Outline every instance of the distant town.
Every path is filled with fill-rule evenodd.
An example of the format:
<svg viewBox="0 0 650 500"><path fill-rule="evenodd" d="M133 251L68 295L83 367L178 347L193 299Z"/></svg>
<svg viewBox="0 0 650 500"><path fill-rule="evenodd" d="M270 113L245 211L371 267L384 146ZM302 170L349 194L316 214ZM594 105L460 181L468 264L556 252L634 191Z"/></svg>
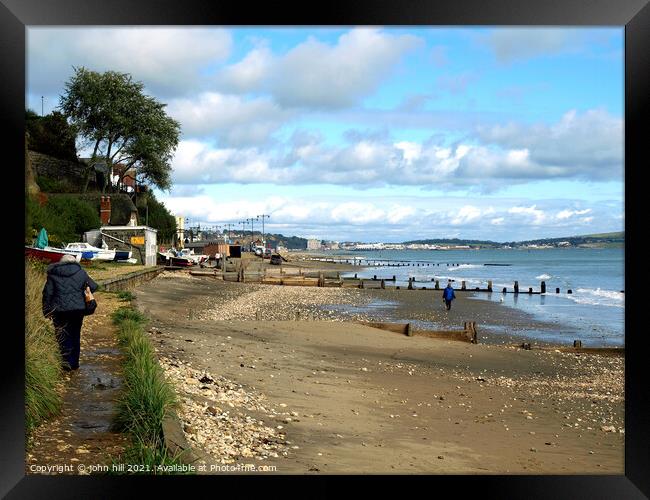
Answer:
<svg viewBox="0 0 650 500"><path fill-rule="evenodd" d="M362 242L338 241L278 234L247 231L221 230L222 226L194 227L184 227L182 217L177 216L178 239L190 246L209 240L219 240L242 245L242 249L253 249L257 247L271 248L276 251L306 250L311 251L329 251L333 250L352 251L411 250L443 250L513 249L542 249L575 247L590 248L619 247L624 245L624 232L618 232L512 242L499 242L478 240L450 239L441 239L415 240L398 243L378 242Z"/></svg>

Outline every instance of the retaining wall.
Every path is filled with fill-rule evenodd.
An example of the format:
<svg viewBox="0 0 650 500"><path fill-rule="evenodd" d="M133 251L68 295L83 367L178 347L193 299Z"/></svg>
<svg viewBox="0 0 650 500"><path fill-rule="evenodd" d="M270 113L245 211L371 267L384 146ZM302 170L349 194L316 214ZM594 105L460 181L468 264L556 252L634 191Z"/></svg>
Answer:
<svg viewBox="0 0 650 500"><path fill-rule="evenodd" d="M123 275L113 278L97 281L100 290L105 291L120 291L130 289L142 283L150 280L154 278L164 270L164 266L156 266L149 269L134 272L129 274Z"/></svg>

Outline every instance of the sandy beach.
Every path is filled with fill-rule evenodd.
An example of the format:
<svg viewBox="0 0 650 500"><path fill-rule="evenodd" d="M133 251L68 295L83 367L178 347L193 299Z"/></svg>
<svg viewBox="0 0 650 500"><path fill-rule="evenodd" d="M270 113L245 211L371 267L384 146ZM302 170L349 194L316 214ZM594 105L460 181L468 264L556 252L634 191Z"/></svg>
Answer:
<svg viewBox="0 0 650 500"><path fill-rule="evenodd" d="M168 376L183 400L179 413L188 440L202 455L205 463L271 465L277 473L363 473L492 474L513 473L586 474L624 473L624 357L569 353L551 350L525 350L481 337L481 324L520 329L546 327L520 311L461 295L448 314L439 303L439 292L296 287L227 282L184 274L163 273L159 278L136 289L136 305L151 318L149 333ZM383 314L382 309L390 309L393 317L436 322L458 328L469 319L479 324L479 344L407 336L357 324L354 319L372 320ZM381 300L379 307L366 307Z"/></svg>

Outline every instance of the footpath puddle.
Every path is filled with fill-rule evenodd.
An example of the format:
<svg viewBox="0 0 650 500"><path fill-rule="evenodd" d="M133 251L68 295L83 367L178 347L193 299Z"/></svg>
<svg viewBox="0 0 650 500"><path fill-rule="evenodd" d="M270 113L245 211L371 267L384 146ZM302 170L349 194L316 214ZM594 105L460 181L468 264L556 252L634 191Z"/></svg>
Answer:
<svg viewBox="0 0 650 500"><path fill-rule="evenodd" d="M116 404L122 385L121 372L122 356L117 344L117 340L110 316L112 312L122 304L113 294L97 294L99 306L94 315L85 318L82 330L80 365L79 369L66 375L64 382L63 406L60 416L44 424L34 432L26 457L26 474L47 473L47 466L57 467L66 466L65 470L55 470L48 473L86 474L92 465L107 465L122 452L127 444L127 438L123 434L110 431Z"/></svg>

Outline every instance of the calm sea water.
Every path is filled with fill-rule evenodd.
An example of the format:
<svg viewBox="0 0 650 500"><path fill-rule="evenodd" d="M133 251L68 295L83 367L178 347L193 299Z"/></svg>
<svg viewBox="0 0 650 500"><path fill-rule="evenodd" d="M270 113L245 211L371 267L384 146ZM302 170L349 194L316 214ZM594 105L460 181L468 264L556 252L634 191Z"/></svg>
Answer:
<svg viewBox="0 0 650 500"><path fill-rule="evenodd" d="M491 300L505 307L515 307L533 314L536 318L558 324L557 333L541 332L530 332L530 338L544 340L559 340L566 344L568 338L553 338L562 335L563 330L574 338L580 338L587 346L622 346L624 342L624 248L592 249L568 248L564 249L546 249L460 250L438 251L411 250L359 251L351 252L335 251L327 252L336 255L348 255L352 258L385 259L412 264L400 267L372 266L357 272L360 277L396 278L398 286L406 286L411 276L420 282L417 286L433 286L431 279L439 279L442 288L451 278L454 288L460 288L462 279L468 288L487 288L487 280L492 280L494 293L477 293L475 300ZM546 282L546 295L527 295L528 287L539 292L541 280ZM516 279L519 283L520 295L499 293L505 287L511 292ZM488 266L484 264L509 264L506 266ZM556 288L560 288L560 294L555 293ZM569 288L573 294L566 294ZM353 276L354 272L343 275Z"/></svg>

